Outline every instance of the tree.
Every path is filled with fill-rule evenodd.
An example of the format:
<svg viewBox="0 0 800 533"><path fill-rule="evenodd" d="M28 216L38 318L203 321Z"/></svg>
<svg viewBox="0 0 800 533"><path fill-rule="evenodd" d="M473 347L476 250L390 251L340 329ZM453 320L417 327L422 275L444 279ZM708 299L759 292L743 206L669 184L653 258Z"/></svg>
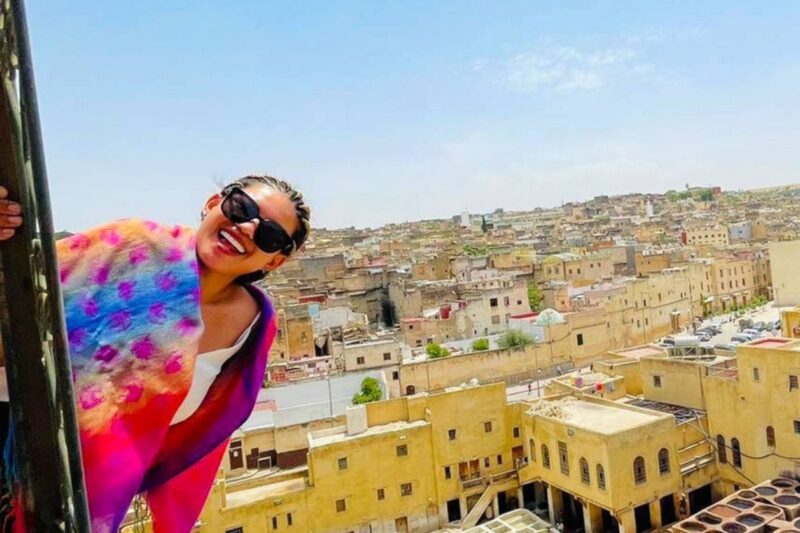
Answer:
<svg viewBox="0 0 800 533"><path fill-rule="evenodd" d="M700 192L699 197L700 200L705 202L709 202L713 200L713 193L711 189L705 189Z"/></svg>
<svg viewBox="0 0 800 533"><path fill-rule="evenodd" d="M484 351L489 349L489 340L486 338L481 338L475 340L472 344L472 351Z"/></svg>
<svg viewBox="0 0 800 533"><path fill-rule="evenodd" d="M361 390L353 396L352 402L357 405L381 400L383 396L383 392L377 379L370 377L365 377L361 384Z"/></svg>
<svg viewBox="0 0 800 533"><path fill-rule="evenodd" d="M482 218L481 229L483 233L487 233L488 231L488 225L485 216L482 216Z"/></svg>
<svg viewBox="0 0 800 533"><path fill-rule="evenodd" d="M431 343L426 346L426 352L430 359L436 359L449 356L450 352L444 347L435 343Z"/></svg>
<svg viewBox="0 0 800 533"><path fill-rule="evenodd" d="M534 282L529 282L527 288L528 297L529 303L531 310L536 311L540 311L542 306L543 300L543 295L536 286Z"/></svg>
<svg viewBox="0 0 800 533"><path fill-rule="evenodd" d="M503 349L523 347L534 343L534 339L520 330L509 330L500 337L497 342L498 346Z"/></svg>

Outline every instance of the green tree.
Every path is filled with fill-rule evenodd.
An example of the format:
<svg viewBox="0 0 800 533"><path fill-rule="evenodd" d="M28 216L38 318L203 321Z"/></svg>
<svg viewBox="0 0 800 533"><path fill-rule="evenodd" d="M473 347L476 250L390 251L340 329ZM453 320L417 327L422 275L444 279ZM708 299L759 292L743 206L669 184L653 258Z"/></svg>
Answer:
<svg viewBox="0 0 800 533"><path fill-rule="evenodd" d="M540 311L542 307L543 299L543 295L539 289L536 286L534 282L529 282L527 286L527 292L529 303L531 310L536 311Z"/></svg>
<svg viewBox="0 0 800 533"><path fill-rule="evenodd" d="M489 349L489 340L486 338L481 338L475 340L472 344L472 351L484 351Z"/></svg>
<svg viewBox="0 0 800 533"><path fill-rule="evenodd" d="M713 193L711 189L705 189L700 192L699 197L700 200L705 202L709 202L713 200Z"/></svg>
<svg viewBox="0 0 800 533"><path fill-rule="evenodd" d="M484 215L482 218L481 229L483 233L487 233L488 231L488 225Z"/></svg>
<svg viewBox="0 0 800 533"><path fill-rule="evenodd" d="M383 392L380 387L378 380L371 377L365 377L361 384L361 390L353 396L352 400L353 404L363 404L381 400L383 396Z"/></svg>
<svg viewBox="0 0 800 533"><path fill-rule="evenodd" d="M505 349L523 347L534 343L534 339L520 330L509 330L500 337L497 342L499 347Z"/></svg>
<svg viewBox="0 0 800 533"><path fill-rule="evenodd" d="M449 356L450 352L444 347L435 343L431 343L426 346L426 352L430 360Z"/></svg>

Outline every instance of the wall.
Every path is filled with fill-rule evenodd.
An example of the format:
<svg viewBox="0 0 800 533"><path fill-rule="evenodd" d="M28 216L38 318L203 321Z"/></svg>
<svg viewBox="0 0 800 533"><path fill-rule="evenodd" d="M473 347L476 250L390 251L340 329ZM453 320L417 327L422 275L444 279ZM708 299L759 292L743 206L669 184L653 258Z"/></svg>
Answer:
<svg viewBox="0 0 800 533"><path fill-rule="evenodd" d="M777 242L769 242L769 252L772 282L776 305L780 307L800 305L800 279L797 275L797 267L800 262L800 240L795 241Z"/></svg>

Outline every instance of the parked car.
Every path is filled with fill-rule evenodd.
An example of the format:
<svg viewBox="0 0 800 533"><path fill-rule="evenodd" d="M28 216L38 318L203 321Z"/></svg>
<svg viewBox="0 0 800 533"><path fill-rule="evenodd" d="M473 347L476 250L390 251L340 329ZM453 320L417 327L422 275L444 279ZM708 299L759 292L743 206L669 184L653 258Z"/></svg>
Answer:
<svg viewBox="0 0 800 533"><path fill-rule="evenodd" d="M731 342L727 343L721 343L714 345L715 350L735 351L737 344L738 343L734 343Z"/></svg>
<svg viewBox="0 0 800 533"><path fill-rule="evenodd" d="M764 334L760 331L756 329L753 328L744 329L741 333L749 335L754 339L760 338L764 336Z"/></svg>
<svg viewBox="0 0 800 533"><path fill-rule="evenodd" d="M775 327L773 322L767 322L766 325L766 331L770 332L774 331Z"/></svg>
<svg viewBox="0 0 800 533"><path fill-rule="evenodd" d="M774 329L777 330L781 330L782 328L782 323L780 319L779 319L774 322Z"/></svg>
<svg viewBox="0 0 800 533"><path fill-rule="evenodd" d="M699 337L702 342L707 342L711 340L712 334L709 330L697 330L696 332L696 336Z"/></svg>
<svg viewBox="0 0 800 533"><path fill-rule="evenodd" d="M762 321L759 321L754 323L753 328L759 331L763 331L767 330L767 326L766 322Z"/></svg>
<svg viewBox="0 0 800 533"><path fill-rule="evenodd" d="M660 344L664 346L675 346L675 340L671 337L666 337L662 339L661 338Z"/></svg>
<svg viewBox="0 0 800 533"><path fill-rule="evenodd" d="M749 335L742 333L732 336L730 342L732 343L739 344L749 342L753 340L753 339L754 338Z"/></svg>

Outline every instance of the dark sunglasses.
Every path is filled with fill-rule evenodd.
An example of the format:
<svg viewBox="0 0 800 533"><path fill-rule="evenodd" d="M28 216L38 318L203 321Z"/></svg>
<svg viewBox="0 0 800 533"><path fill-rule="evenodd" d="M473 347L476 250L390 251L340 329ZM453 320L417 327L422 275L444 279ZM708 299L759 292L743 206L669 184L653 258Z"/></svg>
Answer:
<svg viewBox="0 0 800 533"><path fill-rule="evenodd" d="M246 193L238 187L234 187L225 194L220 210L227 219L235 224L245 223L257 219L259 223L256 228L253 240L257 247L263 251L269 253L281 252L288 257L294 250L296 245L293 240L281 225L272 220L262 218L258 204Z"/></svg>

